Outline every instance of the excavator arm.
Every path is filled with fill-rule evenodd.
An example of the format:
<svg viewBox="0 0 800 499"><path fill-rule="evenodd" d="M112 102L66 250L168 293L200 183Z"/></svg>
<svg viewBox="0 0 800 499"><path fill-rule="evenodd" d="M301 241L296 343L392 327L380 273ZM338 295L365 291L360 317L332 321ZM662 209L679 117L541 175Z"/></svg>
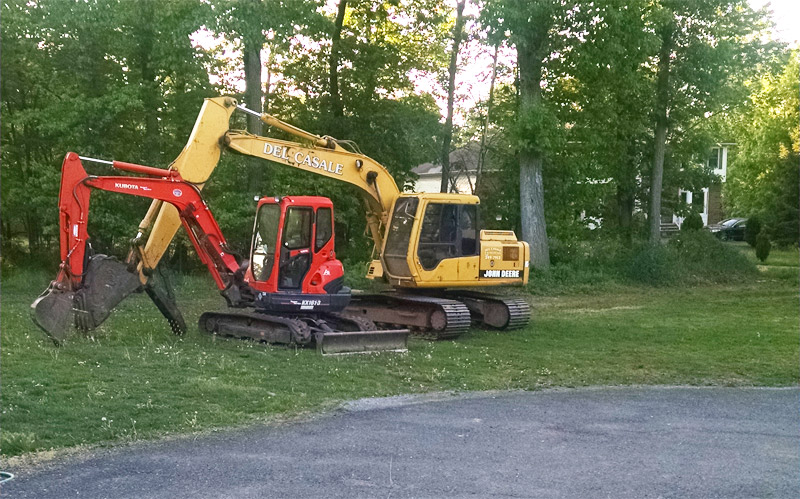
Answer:
<svg viewBox="0 0 800 499"><path fill-rule="evenodd" d="M146 175L149 177L115 176L92 176L87 174L77 153L67 153L62 166L62 180L59 199L60 227L60 251L62 262L57 278L50 286L32 305L33 320L56 342L61 341L68 332L73 312L78 312L77 325L90 330L104 320L113 306L139 286L135 275L127 271L125 264L101 255L89 255L87 224L92 189L150 198L172 208L178 216L178 222L184 227L202 262L206 265L218 287L232 306L240 306L247 287L240 285L243 271L235 256L228 249L224 236L196 186L184 180L177 170L167 170L116 161L111 162L115 169ZM148 292L171 323L176 334L186 331L183 320L176 308L164 296L154 296L148 288ZM97 274L102 274L99 278L116 282L117 286L97 286L95 282L87 283L85 279L98 279ZM121 288L124 292L120 293L114 288Z"/></svg>
<svg viewBox="0 0 800 499"><path fill-rule="evenodd" d="M367 206L366 216L368 229L378 251L382 248L383 232L394 202L399 196L400 192L393 178L385 168L370 158L361 154L345 150L336 143L335 149L312 147L289 141L253 135L242 131L231 130L224 135L224 144L231 150L244 155L256 157L314 173L353 185L360 189Z"/></svg>

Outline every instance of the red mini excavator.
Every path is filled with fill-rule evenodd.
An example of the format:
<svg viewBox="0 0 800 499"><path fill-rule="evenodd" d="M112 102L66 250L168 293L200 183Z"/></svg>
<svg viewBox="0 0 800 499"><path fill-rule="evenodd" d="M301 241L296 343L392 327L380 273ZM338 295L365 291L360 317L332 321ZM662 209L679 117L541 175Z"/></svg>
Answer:
<svg viewBox="0 0 800 499"><path fill-rule="evenodd" d="M91 255L87 227L91 190L95 189L151 198L174 206L179 213L181 222L200 259L207 267L229 307L227 311L203 313L200 319L200 329L222 335L249 338L274 343L305 345L315 344L322 353L344 353L381 350L405 350L408 330L378 330L372 322L362 317L351 317L341 313L350 302L350 290L343 285L343 268L334 251L333 206L329 198L308 196L262 198L258 203L249 260L240 258L229 249L218 225L196 186L183 180L178 172L116 161L110 162L114 168L147 176L93 176L86 173L79 156L69 152L63 163L59 201L61 266L58 277L32 305L33 320L57 343L67 338L73 322L79 329L90 330L103 322L113 307L128 294L143 287L165 316L176 334L185 333L185 323L171 293L160 279L151 279L143 286L136 272L130 272L138 263L136 244L125 263L101 254Z"/></svg>

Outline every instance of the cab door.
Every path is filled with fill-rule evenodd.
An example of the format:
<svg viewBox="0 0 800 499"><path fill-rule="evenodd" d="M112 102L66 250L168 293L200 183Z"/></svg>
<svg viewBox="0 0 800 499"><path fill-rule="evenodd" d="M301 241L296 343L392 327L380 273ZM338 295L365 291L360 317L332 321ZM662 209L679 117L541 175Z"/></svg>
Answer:
<svg viewBox="0 0 800 499"><path fill-rule="evenodd" d="M283 226L279 265L278 288L282 290L301 290L303 281L310 268L312 259L312 239L313 209L309 207L295 207L291 206L287 208Z"/></svg>

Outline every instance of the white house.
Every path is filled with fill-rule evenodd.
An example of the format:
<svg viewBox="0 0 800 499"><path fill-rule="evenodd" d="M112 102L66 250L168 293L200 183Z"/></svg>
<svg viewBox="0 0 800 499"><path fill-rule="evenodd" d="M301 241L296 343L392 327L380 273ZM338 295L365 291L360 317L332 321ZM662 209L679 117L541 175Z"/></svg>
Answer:
<svg viewBox="0 0 800 499"><path fill-rule="evenodd" d="M721 197L722 185L726 180L729 149L736 144L730 143L721 143L712 149L707 162L708 166L713 169L713 173L720 177L721 182L708 187L704 187L701 191L694 192L681 189L678 193L687 205L696 206L705 226L717 223L725 218L722 208L722 201ZM683 222L684 218L673 214L671 221L679 227Z"/></svg>
<svg viewBox="0 0 800 499"><path fill-rule="evenodd" d="M450 191L465 194L473 194L475 190L480 158L480 145L474 142L470 142L464 146L454 150L449 154L451 183L455 188ZM442 173L442 165L429 162L419 165L411 170L419 176L416 185L415 191L429 193L440 192ZM484 172L489 170L485 165Z"/></svg>

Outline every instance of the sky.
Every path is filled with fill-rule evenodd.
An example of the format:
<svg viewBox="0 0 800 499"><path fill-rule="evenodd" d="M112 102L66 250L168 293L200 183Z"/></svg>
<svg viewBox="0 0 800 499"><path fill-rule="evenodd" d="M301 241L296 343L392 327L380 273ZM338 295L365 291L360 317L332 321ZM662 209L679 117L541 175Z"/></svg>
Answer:
<svg viewBox="0 0 800 499"><path fill-rule="evenodd" d="M797 47L800 40L800 0L749 0L749 4L756 9L766 6L772 11L772 19L775 24L775 37L779 40L783 41Z"/></svg>

